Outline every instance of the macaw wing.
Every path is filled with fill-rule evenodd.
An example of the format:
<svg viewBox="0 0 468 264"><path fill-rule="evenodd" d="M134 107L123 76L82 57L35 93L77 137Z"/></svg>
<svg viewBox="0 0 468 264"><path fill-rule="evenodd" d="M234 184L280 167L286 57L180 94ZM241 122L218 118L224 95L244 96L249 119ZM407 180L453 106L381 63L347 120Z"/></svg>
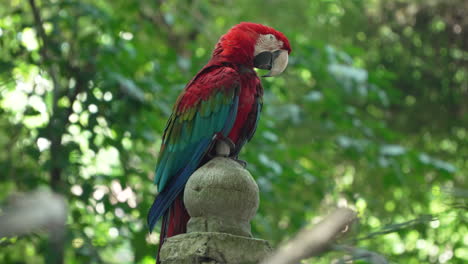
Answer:
<svg viewBox="0 0 468 264"><path fill-rule="evenodd" d="M250 141L254 135L256 131L259 122L260 116L263 106L263 88L260 82L258 82L256 95L254 101L254 105L252 113L254 116L250 119L252 120L248 125L249 129L248 127L249 132L248 132L246 137L246 141Z"/></svg>
<svg viewBox="0 0 468 264"><path fill-rule="evenodd" d="M189 83L184 92L178 99L173 112L166 126L156 169L155 178L159 193L155 200L148 216L148 222L151 229L165 212L183 188L189 177L197 167L214 140L216 134L221 133L226 137L232 128L236 117L240 84L239 74L233 69L228 67L214 67L204 69Z"/></svg>
<svg viewBox="0 0 468 264"><path fill-rule="evenodd" d="M263 104L262 95L263 97L263 88L259 80L258 82L255 95L254 96L254 100L252 108L245 121L243 126L240 131L239 136L236 142L235 150L230 155L238 155L240 152L244 144L251 140L255 133L259 122L260 114L262 110Z"/></svg>

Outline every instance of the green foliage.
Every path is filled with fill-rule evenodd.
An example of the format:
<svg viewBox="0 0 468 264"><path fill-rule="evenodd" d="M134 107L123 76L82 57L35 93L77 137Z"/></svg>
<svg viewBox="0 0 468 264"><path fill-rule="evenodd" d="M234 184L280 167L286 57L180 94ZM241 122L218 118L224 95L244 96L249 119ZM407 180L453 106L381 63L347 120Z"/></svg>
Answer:
<svg viewBox="0 0 468 264"><path fill-rule="evenodd" d="M275 245L337 206L348 206L360 212L360 225L342 243L354 247L338 248L313 263L329 263L334 259L347 260L343 252L360 259L358 263L379 263L383 258L392 263L465 263L468 259L467 222L468 118L468 22L466 18L468 7L465 0L403 1L330 0L326 1L209 1L39 0L19 1L0 2L0 148L0 202L12 193L50 188L68 198L69 210L64 263L153 263L159 233L147 234L145 218L156 192L152 177L162 133L173 103L184 86L208 59L215 42L229 27L241 21L266 23L285 33L291 41L293 51L288 68L281 77L263 80L265 94L262 118L254 140L247 145L242 154L261 189L261 207L252 227L255 235L269 240ZM52 251L45 233L0 240L0 263L47 263L47 257Z"/></svg>

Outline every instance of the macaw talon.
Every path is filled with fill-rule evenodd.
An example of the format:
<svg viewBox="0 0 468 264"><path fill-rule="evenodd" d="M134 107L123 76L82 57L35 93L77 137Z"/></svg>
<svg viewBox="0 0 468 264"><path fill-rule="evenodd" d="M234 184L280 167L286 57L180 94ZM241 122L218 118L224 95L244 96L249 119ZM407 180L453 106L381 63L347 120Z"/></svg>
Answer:
<svg viewBox="0 0 468 264"><path fill-rule="evenodd" d="M238 163L244 168L246 168L248 164L246 161L238 159L237 157L228 157Z"/></svg>

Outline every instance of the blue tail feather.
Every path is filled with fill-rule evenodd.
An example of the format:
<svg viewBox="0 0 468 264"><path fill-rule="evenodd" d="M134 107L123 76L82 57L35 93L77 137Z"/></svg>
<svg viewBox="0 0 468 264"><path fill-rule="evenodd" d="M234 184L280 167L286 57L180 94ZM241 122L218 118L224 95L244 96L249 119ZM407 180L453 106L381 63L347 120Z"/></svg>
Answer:
<svg viewBox="0 0 468 264"><path fill-rule="evenodd" d="M220 131L224 136L228 135L234 124L237 112L239 102L238 91L236 90L233 104L220 106L218 115L209 117L201 117L199 112L194 115L195 120L192 129L191 140L197 140L195 144L186 146L182 152L178 153L177 157L169 155L163 157L163 161L164 166L158 167L156 171L157 176L156 181L158 183L158 189L162 191L157 195L149 212L147 220L150 231L152 230L157 222L166 212L183 189L190 176L197 168L206 152L210 150L210 145L214 142L214 138L209 138L202 136L207 134L214 135L216 131ZM174 176L168 177L174 173L175 172ZM172 165L173 162L178 165Z"/></svg>
<svg viewBox="0 0 468 264"><path fill-rule="evenodd" d="M183 189L190 176L195 170L206 152L208 150L212 140L211 138L207 138L200 141L192 158L189 163L185 167L181 169L179 173L173 177L164 189L164 190L157 195L149 212L147 220L150 231L152 230L157 222L163 215L171 205L178 195Z"/></svg>

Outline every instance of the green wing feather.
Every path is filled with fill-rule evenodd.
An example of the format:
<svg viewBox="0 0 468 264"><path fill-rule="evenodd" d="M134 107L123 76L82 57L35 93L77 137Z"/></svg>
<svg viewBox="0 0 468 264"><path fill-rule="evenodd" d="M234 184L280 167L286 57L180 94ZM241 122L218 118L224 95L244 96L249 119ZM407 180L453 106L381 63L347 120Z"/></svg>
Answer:
<svg viewBox="0 0 468 264"><path fill-rule="evenodd" d="M237 75L217 82L211 80L211 87L206 88L212 90L208 97L199 100L190 107L181 107L183 97L191 87L189 86L176 104L174 111L167 123L163 138L161 149L157 164L155 182L158 186L158 191L163 190L172 176L184 167L190 159L197 146L202 140L211 139L217 133L223 132L227 135L234 123L235 117L235 112L233 117L232 112L234 104L237 110L238 91L240 87Z"/></svg>

